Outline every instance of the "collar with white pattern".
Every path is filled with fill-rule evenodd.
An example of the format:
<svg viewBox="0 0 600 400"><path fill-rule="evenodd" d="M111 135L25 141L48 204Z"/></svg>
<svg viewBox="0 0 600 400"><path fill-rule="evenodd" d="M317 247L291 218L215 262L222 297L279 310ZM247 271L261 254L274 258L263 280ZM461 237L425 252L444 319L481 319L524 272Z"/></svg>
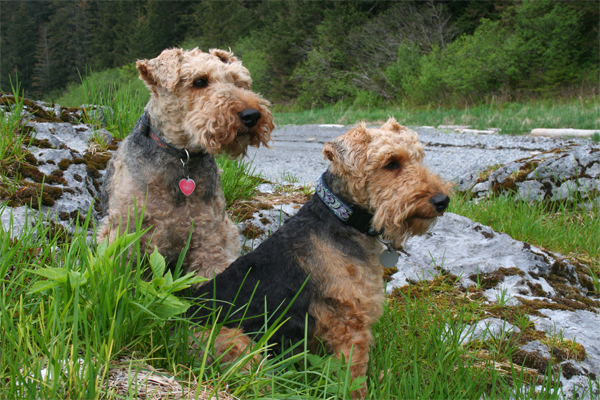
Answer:
<svg viewBox="0 0 600 400"><path fill-rule="evenodd" d="M382 233L371 227L371 223L374 215L366 211L353 205L348 205L338 198L326 185L322 176L315 182L315 192L323 202L336 217L346 224L352 226L360 232L372 236L378 236Z"/></svg>

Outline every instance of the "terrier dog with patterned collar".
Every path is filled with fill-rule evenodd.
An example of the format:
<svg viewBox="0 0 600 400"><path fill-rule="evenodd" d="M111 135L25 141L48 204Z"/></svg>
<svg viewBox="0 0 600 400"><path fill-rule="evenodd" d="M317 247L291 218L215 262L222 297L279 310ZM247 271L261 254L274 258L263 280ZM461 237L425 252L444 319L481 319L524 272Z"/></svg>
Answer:
<svg viewBox="0 0 600 400"><path fill-rule="evenodd" d="M220 272L240 255L239 231L227 216L218 167L214 155L223 152L234 158L245 155L248 146L266 145L274 128L269 102L250 90L252 81L249 72L230 52L214 49L207 53L197 50L168 49L152 60L138 60L137 66L140 76L151 92L151 97L142 116L108 165L101 193L102 210L104 215L97 237L99 241L107 239L112 242L119 231L135 227L134 204L139 213L144 207L142 228L151 228L141 241L144 250L152 251L156 246L168 263L176 262L185 246L193 226L190 244L183 264L185 271L209 278Z"/></svg>
<svg viewBox="0 0 600 400"><path fill-rule="evenodd" d="M381 316L384 294L381 264L396 263L398 255L392 248L399 248L410 236L424 234L448 207L450 185L422 166L423 148L415 132L399 125L392 117L379 129L367 129L364 123L325 145L324 154L332 164L315 185L315 195L277 231L252 252L241 257L213 280L197 290L194 297L209 300L191 310L190 317L202 320L210 311L214 301L222 305L221 319L238 320L243 316L243 321L234 323L226 322L215 342L215 350L229 360L250 340L246 337L262 330L266 319L273 321L289 306L284 318L285 322L270 339L277 349L284 349L308 336L309 348L314 349L321 341L327 350L350 361L352 378L365 375L372 336L370 326ZM367 391L365 386L352 395L363 398Z"/></svg>

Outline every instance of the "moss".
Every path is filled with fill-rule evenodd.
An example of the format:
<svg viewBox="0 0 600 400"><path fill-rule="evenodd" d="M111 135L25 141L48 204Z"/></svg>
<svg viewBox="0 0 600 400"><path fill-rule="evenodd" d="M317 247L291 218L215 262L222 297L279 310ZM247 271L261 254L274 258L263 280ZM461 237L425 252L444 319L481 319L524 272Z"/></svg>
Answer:
<svg viewBox="0 0 600 400"><path fill-rule="evenodd" d="M264 225L266 226L267 225L271 222L270 221L268 218L264 217L262 218L260 218L260 222Z"/></svg>
<svg viewBox="0 0 600 400"><path fill-rule="evenodd" d="M242 234L246 237L250 239L255 239L259 237L265 233L265 231L259 227L256 226L250 222L248 222L245 227L242 231Z"/></svg>
<svg viewBox="0 0 600 400"><path fill-rule="evenodd" d="M88 163L92 163L96 169L101 170L107 169L106 168L108 161L112 158L112 154L108 153L102 153L98 152L93 155L89 154L89 153L84 156L84 159L88 161Z"/></svg>
<svg viewBox="0 0 600 400"><path fill-rule="evenodd" d="M487 181L492 173L496 171L504 165L502 164L495 164L497 165L490 166L485 169L485 170L480 172L478 178L477 183L479 183Z"/></svg>
<svg viewBox="0 0 600 400"><path fill-rule="evenodd" d="M32 166L38 166L38 161L35 156L31 153L26 153L24 156L24 160L29 164Z"/></svg>
<svg viewBox="0 0 600 400"><path fill-rule="evenodd" d="M551 336L540 341L550 348L554 360L559 363L569 359L573 359L577 361L582 361L586 358L586 354L584 346L572 340L561 338L555 336Z"/></svg>
<svg viewBox="0 0 600 400"><path fill-rule="evenodd" d="M99 199L95 198L94 199L94 210L99 214L101 214L102 213L101 202Z"/></svg>
<svg viewBox="0 0 600 400"><path fill-rule="evenodd" d="M552 274L560 277L565 278L572 284L576 284L577 282L575 277L573 273L565 262L561 260L555 260L552 264L550 269Z"/></svg>
<svg viewBox="0 0 600 400"><path fill-rule="evenodd" d="M28 178L32 179L35 183L41 183L45 181L46 175L37 168L26 164L21 163L17 168L18 172L22 175L23 178Z"/></svg>
<svg viewBox="0 0 600 400"><path fill-rule="evenodd" d="M68 108L65 108L61 110L60 120L64 122L75 123L82 119L82 112L80 108L76 107L72 107Z"/></svg>
<svg viewBox="0 0 600 400"><path fill-rule="evenodd" d="M3 197L8 203L8 207L18 207L24 205L30 205L33 209L38 209L40 203L44 206L51 206L55 204L55 200L59 199L63 194L63 188L47 185L43 185L28 182L27 186L21 187L13 194L9 196L5 190Z"/></svg>
<svg viewBox="0 0 600 400"><path fill-rule="evenodd" d="M58 214L60 220L64 221L68 221L70 218L70 214L66 212L63 211Z"/></svg>
<svg viewBox="0 0 600 400"><path fill-rule="evenodd" d="M473 228L474 231L478 232L484 236L485 238L490 239L494 238L495 236L492 232L488 232L484 230L483 230L482 226L478 225Z"/></svg>
<svg viewBox="0 0 600 400"><path fill-rule="evenodd" d="M546 297L547 293L543 290L541 284L537 283L533 283L530 281L528 281L527 284L530 289L533 296L540 297Z"/></svg>
<svg viewBox="0 0 600 400"><path fill-rule="evenodd" d="M92 179L97 179L101 178L101 175L98 170L94 165L90 164L89 164L87 165L86 166L86 170L88 174Z"/></svg>
<svg viewBox="0 0 600 400"><path fill-rule="evenodd" d="M392 275L393 275L398 272L398 269L396 267L386 268L384 266L383 271L383 278L385 282L390 282L392 279Z"/></svg>
<svg viewBox="0 0 600 400"><path fill-rule="evenodd" d="M561 372L563 376L567 379L571 379L573 376L578 375L580 374L580 370L573 365L573 364L569 362L564 364L561 367Z"/></svg>
<svg viewBox="0 0 600 400"><path fill-rule="evenodd" d="M268 204L260 202L244 201L239 201L234 203L229 211L231 215L233 220L237 222L242 222L252 218L253 214L260 211L272 208L272 206Z"/></svg>
<svg viewBox="0 0 600 400"><path fill-rule="evenodd" d="M589 268L581 264L577 263L575 266L575 271L577 275L578 280L581 286L585 288L589 293L597 292L593 281L589 274Z"/></svg>
<svg viewBox="0 0 600 400"><path fill-rule="evenodd" d="M78 181L76 182L81 182L83 181L82 177L78 174L74 174L73 176L74 180Z"/></svg>
<svg viewBox="0 0 600 400"><path fill-rule="evenodd" d="M539 374L544 375L546 374L550 361L549 359L544 357L538 352L529 352L519 349L517 349L512 355L512 359L513 363L537 370Z"/></svg>
<svg viewBox="0 0 600 400"><path fill-rule="evenodd" d="M69 233L68 230L61 225L52 221L48 221L48 228L46 235L47 239L51 241L55 239L58 244L64 244L68 243L72 241L72 234Z"/></svg>
<svg viewBox="0 0 600 400"><path fill-rule="evenodd" d="M32 138L34 139L30 139L30 145L37 148L48 149L54 149L54 146L52 146L48 139L42 139Z"/></svg>
<svg viewBox="0 0 600 400"><path fill-rule="evenodd" d="M476 282L484 289L488 289L496 287L500 282L504 281L506 276L511 276L518 275L522 277L526 274L518 268L515 267L507 268L502 267L497 270L493 272L485 274L471 274L468 278L474 282Z"/></svg>
<svg viewBox="0 0 600 400"><path fill-rule="evenodd" d="M528 175L539 165L539 161L529 161L524 164L517 172L516 176L514 177L514 181L517 182L522 182L526 180Z"/></svg>
<svg viewBox="0 0 600 400"><path fill-rule="evenodd" d="M63 159L58 163L58 167L62 170L64 171L68 169L68 168L72 163L73 162L69 159L65 159L67 158Z"/></svg>

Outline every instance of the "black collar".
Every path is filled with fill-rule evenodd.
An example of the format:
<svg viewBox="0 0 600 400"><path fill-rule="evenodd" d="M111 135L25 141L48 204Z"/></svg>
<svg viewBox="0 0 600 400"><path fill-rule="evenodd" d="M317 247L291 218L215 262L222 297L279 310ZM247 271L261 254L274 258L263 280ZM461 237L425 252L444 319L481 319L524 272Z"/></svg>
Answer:
<svg viewBox="0 0 600 400"><path fill-rule="evenodd" d="M189 152L185 149L181 149L174 146L165 141L150 125L150 117L145 113L140 117L139 122L143 128L143 133L154 143L160 148L166 152L182 160L190 159L198 157L203 157L209 154L206 151L202 150L201 151Z"/></svg>
<svg viewBox="0 0 600 400"><path fill-rule="evenodd" d="M339 219L346 224L353 227L362 233L371 236L378 236L382 233L371 227L371 223L374 215L354 205L348 205L338 198L326 185L323 178L324 174L315 182L315 192L332 213Z"/></svg>

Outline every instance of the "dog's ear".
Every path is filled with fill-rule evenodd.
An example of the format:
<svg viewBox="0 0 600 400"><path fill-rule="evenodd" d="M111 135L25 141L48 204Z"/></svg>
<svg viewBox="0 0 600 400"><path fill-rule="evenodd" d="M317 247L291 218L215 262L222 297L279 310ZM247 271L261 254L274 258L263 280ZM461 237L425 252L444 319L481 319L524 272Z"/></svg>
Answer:
<svg viewBox="0 0 600 400"><path fill-rule="evenodd" d="M383 130L391 131L395 132L399 132L404 128L392 117L391 116L388 120L381 128Z"/></svg>
<svg viewBox="0 0 600 400"><path fill-rule="evenodd" d="M366 160L366 151L370 138L366 128L366 124L362 123L345 134L336 138L332 141L326 143L323 152L324 155L332 164L334 171L352 171L357 168L361 168Z"/></svg>
<svg viewBox="0 0 600 400"><path fill-rule="evenodd" d="M159 85L168 90L173 91L179 81L180 73L181 58L183 54L182 50L178 49L166 49L157 57L150 60L137 60L136 67L140 73L140 77L147 85L151 89L155 92L155 87Z"/></svg>
<svg viewBox="0 0 600 400"><path fill-rule="evenodd" d="M238 61L238 60L233 54L231 51L227 51L219 49L210 49L209 52L210 54L219 58L223 63L228 64Z"/></svg>

